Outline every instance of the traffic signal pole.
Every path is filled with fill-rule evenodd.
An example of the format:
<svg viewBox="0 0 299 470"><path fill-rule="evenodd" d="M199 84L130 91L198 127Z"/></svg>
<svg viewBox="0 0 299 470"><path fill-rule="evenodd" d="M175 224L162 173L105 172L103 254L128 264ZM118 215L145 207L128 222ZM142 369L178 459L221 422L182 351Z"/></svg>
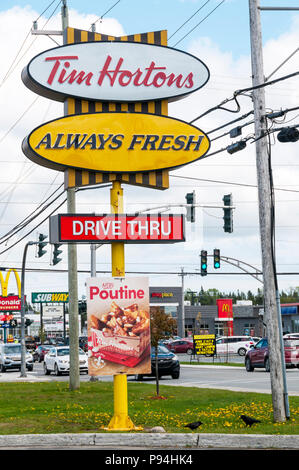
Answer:
<svg viewBox="0 0 299 470"><path fill-rule="evenodd" d="M267 144L267 128L265 104L265 89L261 87L253 90L252 94L253 100L256 143L256 160L259 206L259 217L263 272L264 290L265 322L267 326L267 334L269 346L270 370L274 422L282 422L286 420L286 407L283 379L284 359L284 350L280 336L279 315L276 298L277 292L277 280L274 268L273 249L272 243L273 239L271 214L272 215L272 204L270 180L270 168ZM253 88L265 82L263 70L262 41L260 14L260 0L249 0L250 33L251 47L252 81Z"/></svg>

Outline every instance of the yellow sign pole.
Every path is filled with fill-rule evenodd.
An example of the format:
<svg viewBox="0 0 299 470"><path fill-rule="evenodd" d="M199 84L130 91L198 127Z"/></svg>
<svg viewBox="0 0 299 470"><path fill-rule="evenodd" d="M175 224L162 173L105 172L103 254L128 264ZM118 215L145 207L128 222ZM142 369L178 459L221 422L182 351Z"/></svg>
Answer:
<svg viewBox="0 0 299 470"><path fill-rule="evenodd" d="M114 415L106 429L109 430L120 431L137 430L141 430L143 427L136 427L133 423L128 415L128 405L127 382L127 374L118 374L114 376ZM125 266L124 243L120 242L111 243L112 272L112 276L119 277L125 277ZM110 193L111 213L123 213L123 190L119 181L114 181Z"/></svg>

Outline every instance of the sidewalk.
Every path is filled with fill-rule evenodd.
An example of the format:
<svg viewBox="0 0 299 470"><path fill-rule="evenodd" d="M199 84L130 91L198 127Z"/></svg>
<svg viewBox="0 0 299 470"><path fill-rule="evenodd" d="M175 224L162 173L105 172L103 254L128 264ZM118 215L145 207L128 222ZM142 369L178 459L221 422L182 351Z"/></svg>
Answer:
<svg viewBox="0 0 299 470"><path fill-rule="evenodd" d="M249 434L250 435L223 434L189 433L170 434L166 433L112 433L56 434L12 435L0 435L0 449L10 449L14 450L17 447L32 447L36 448L41 447L55 448L63 446L69 446L73 448L76 446L93 446L97 449L143 449L183 449L187 450L194 449L230 449L234 450L243 449L281 449L290 450L292 449L299 450L299 435L269 435Z"/></svg>

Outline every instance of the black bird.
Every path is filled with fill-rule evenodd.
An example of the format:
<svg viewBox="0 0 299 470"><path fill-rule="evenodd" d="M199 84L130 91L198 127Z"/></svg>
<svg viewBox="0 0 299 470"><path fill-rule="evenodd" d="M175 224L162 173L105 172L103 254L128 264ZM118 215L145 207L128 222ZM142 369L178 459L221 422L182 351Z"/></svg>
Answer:
<svg viewBox="0 0 299 470"><path fill-rule="evenodd" d="M253 418L246 415L241 415L240 418L244 421L245 425L251 427L253 424L257 423L261 423L261 421Z"/></svg>
<svg viewBox="0 0 299 470"><path fill-rule="evenodd" d="M200 421L195 421L197 422L193 422L185 425L184 427L187 427L191 429L191 430L195 430L196 429L201 425L204 424Z"/></svg>

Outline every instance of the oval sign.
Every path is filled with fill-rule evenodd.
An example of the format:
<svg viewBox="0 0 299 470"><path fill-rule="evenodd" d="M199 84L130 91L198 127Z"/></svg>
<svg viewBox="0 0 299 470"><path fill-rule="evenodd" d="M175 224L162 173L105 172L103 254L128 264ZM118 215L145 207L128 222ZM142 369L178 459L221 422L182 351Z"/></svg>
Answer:
<svg viewBox="0 0 299 470"><path fill-rule="evenodd" d="M110 112L89 114L72 115L51 121L36 128L23 140L22 149L26 156L37 164L53 169L64 171L67 167L96 171L113 173L142 172L174 168L190 163L200 158L209 150L210 142L207 136L199 129L178 119L151 114Z"/></svg>
<svg viewBox="0 0 299 470"><path fill-rule="evenodd" d="M166 46L120 41L109 42L86 42L62 46L45 51L34 57L22 71L22 80L27 87L36 93L51 99L63 101L70 96L88 100L126 102L146 101L167 98L171 100L177 99L197 90L206 84L209 78L209 71L205 64L193 55Z"/></svg>

